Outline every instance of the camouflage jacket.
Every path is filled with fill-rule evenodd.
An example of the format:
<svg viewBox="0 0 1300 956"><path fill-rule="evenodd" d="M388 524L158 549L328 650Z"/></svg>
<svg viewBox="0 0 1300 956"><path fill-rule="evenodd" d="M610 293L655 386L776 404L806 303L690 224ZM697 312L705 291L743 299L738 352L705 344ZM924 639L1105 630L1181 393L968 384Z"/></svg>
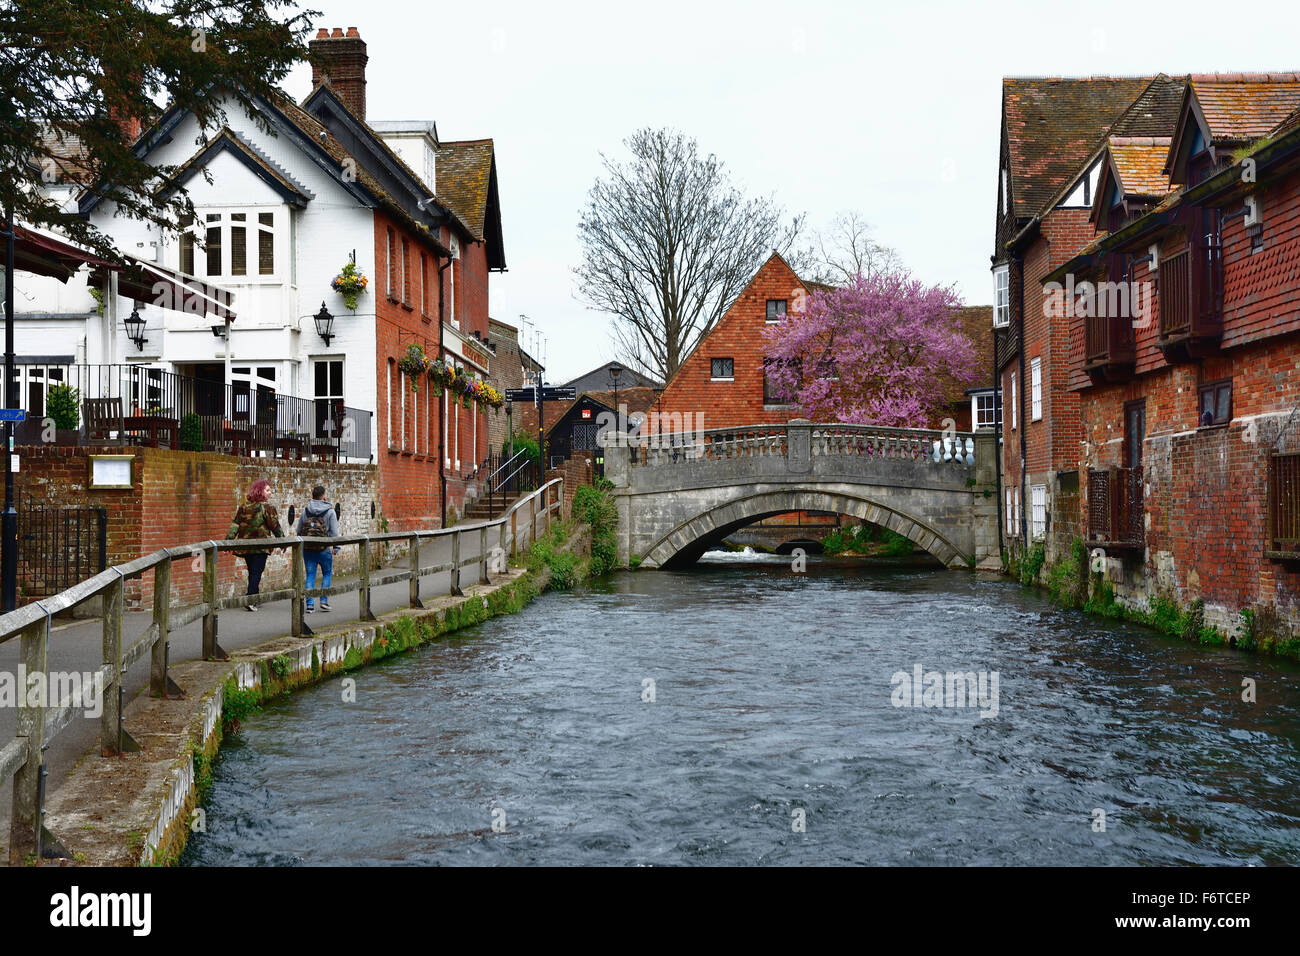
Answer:
<svg viewBox="0 0 1300 956"><path fill-rule="evenodd" d="M227 535L228 539L270 538L283 536L276 509L269 504L246 502L238 507ZM267 553L267 549L247 549L240 552L241 554L252 553Z"/></svg>

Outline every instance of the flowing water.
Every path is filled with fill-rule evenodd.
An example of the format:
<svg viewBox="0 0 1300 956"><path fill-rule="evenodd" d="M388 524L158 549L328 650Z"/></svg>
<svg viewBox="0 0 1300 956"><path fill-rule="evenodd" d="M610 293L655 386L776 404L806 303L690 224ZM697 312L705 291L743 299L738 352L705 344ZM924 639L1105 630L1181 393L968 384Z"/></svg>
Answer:
<svg viewBox="0 0 1300 956"><path fill-rule="evenodd" d="M579 592L546 594L522 611L355 673L356 703L345 703L340 678L268 705L224 745L206 809L206 832L192 838L183 860L190 865L407 864L1300 864L1300 668L1237 652L1189 646L1136 626L1104 622L1055 606L1015 584L939 570L889 570L811 560L806 574L793 574L788 561L741 557L702 563L691 571L622 573ZM929 695L903 693L918 667L926 672L976 673L979 702ZM1257 681L1257 703L1242 701L1243 677Z"/></svg>

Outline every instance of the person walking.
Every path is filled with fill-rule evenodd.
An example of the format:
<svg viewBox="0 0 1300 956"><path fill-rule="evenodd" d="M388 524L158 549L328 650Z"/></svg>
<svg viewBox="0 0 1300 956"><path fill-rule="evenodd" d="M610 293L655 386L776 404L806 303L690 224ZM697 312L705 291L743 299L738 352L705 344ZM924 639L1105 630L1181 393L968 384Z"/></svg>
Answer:
<svg viewBox="0 0 1300 956"><path fill-rule="evenodd" d="M339 526L335 508L324 500L326 489L322 484L312 488L312 499L303 510L297 525L297 535L304 537L332 538L339 536ZM331 587L333 555L340 549L323 544L315 545L304 543L303 552L306 574L306 589L310 592L315 586L316 574L318 566L321 573L321 588ZM325 613L331 610L327 595L321 595L320 610ZM313 597L307 596L305 613L313 613Z"/></svg>
<svg viewBox="0 0 1300 956"><path fill-rule="evenodd" d="M240 505L235 514L226 539L242 539L276 538L284 536L274 507L266 503L269 496L269 481L262 479L254 482L249 489L246 502ZM248 576L247 594L251 596L259 593L261 580L269 553L268 549L250 549L238 552L246 564ZM250 603L245 605L247 611L257 611L257 605Z"/></svg>

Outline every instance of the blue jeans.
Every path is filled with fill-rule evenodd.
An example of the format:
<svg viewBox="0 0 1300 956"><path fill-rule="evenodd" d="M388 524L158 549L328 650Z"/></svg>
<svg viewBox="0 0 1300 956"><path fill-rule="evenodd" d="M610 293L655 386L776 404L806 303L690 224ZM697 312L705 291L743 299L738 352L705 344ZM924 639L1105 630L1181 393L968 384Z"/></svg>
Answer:
<svg viewBox="0 0 1300 956"><path fill-rule="evenodd" d="M318 551L304 550L303 554L306 574L306 587L309 591L315 587L316 573L318 565L321 571L321 588L327 588L331 586L332 577L333 551L329 546ZM309 609L313 608L313 597L307 596L305 606ZM323 605L328 603L328 597L322 596L321 601Z"/></svg>

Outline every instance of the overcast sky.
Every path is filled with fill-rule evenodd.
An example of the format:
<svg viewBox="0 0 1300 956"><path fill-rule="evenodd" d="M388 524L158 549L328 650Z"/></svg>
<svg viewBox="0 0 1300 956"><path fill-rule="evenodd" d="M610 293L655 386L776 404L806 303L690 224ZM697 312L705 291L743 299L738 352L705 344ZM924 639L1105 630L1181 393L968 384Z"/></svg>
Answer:
<svg viewBox="0 0 1300 956"><path fill-rule="evenodd" d="M631 5L565 2L438 3L397 0L308 0L301 5L324 11L316 26L358 27L369 48L367 104L370 119L433 119L443 140L493 137L496 145L508 274L492 277L491 314L516 325L525 313L546 336L548 381L563 382L613 357L607 318L578 301L572 270L580 258L575 226L587 192L600 171L600 152L624 158L623 138L642 125L680 128L724 161L748 193L767 195L822 226L839 210L858 210L872 224L875 239L898 249L907 265L927 282L955 283L968 304L988 304L1002 75L1111 75L1300 69L1296 4L1251 2L1228 9L1223 4L1104 2L1063 5L1048 3L728 3L700 0ZM289 91L301 99L311 86L305 66L290 79Z"/></svg>

